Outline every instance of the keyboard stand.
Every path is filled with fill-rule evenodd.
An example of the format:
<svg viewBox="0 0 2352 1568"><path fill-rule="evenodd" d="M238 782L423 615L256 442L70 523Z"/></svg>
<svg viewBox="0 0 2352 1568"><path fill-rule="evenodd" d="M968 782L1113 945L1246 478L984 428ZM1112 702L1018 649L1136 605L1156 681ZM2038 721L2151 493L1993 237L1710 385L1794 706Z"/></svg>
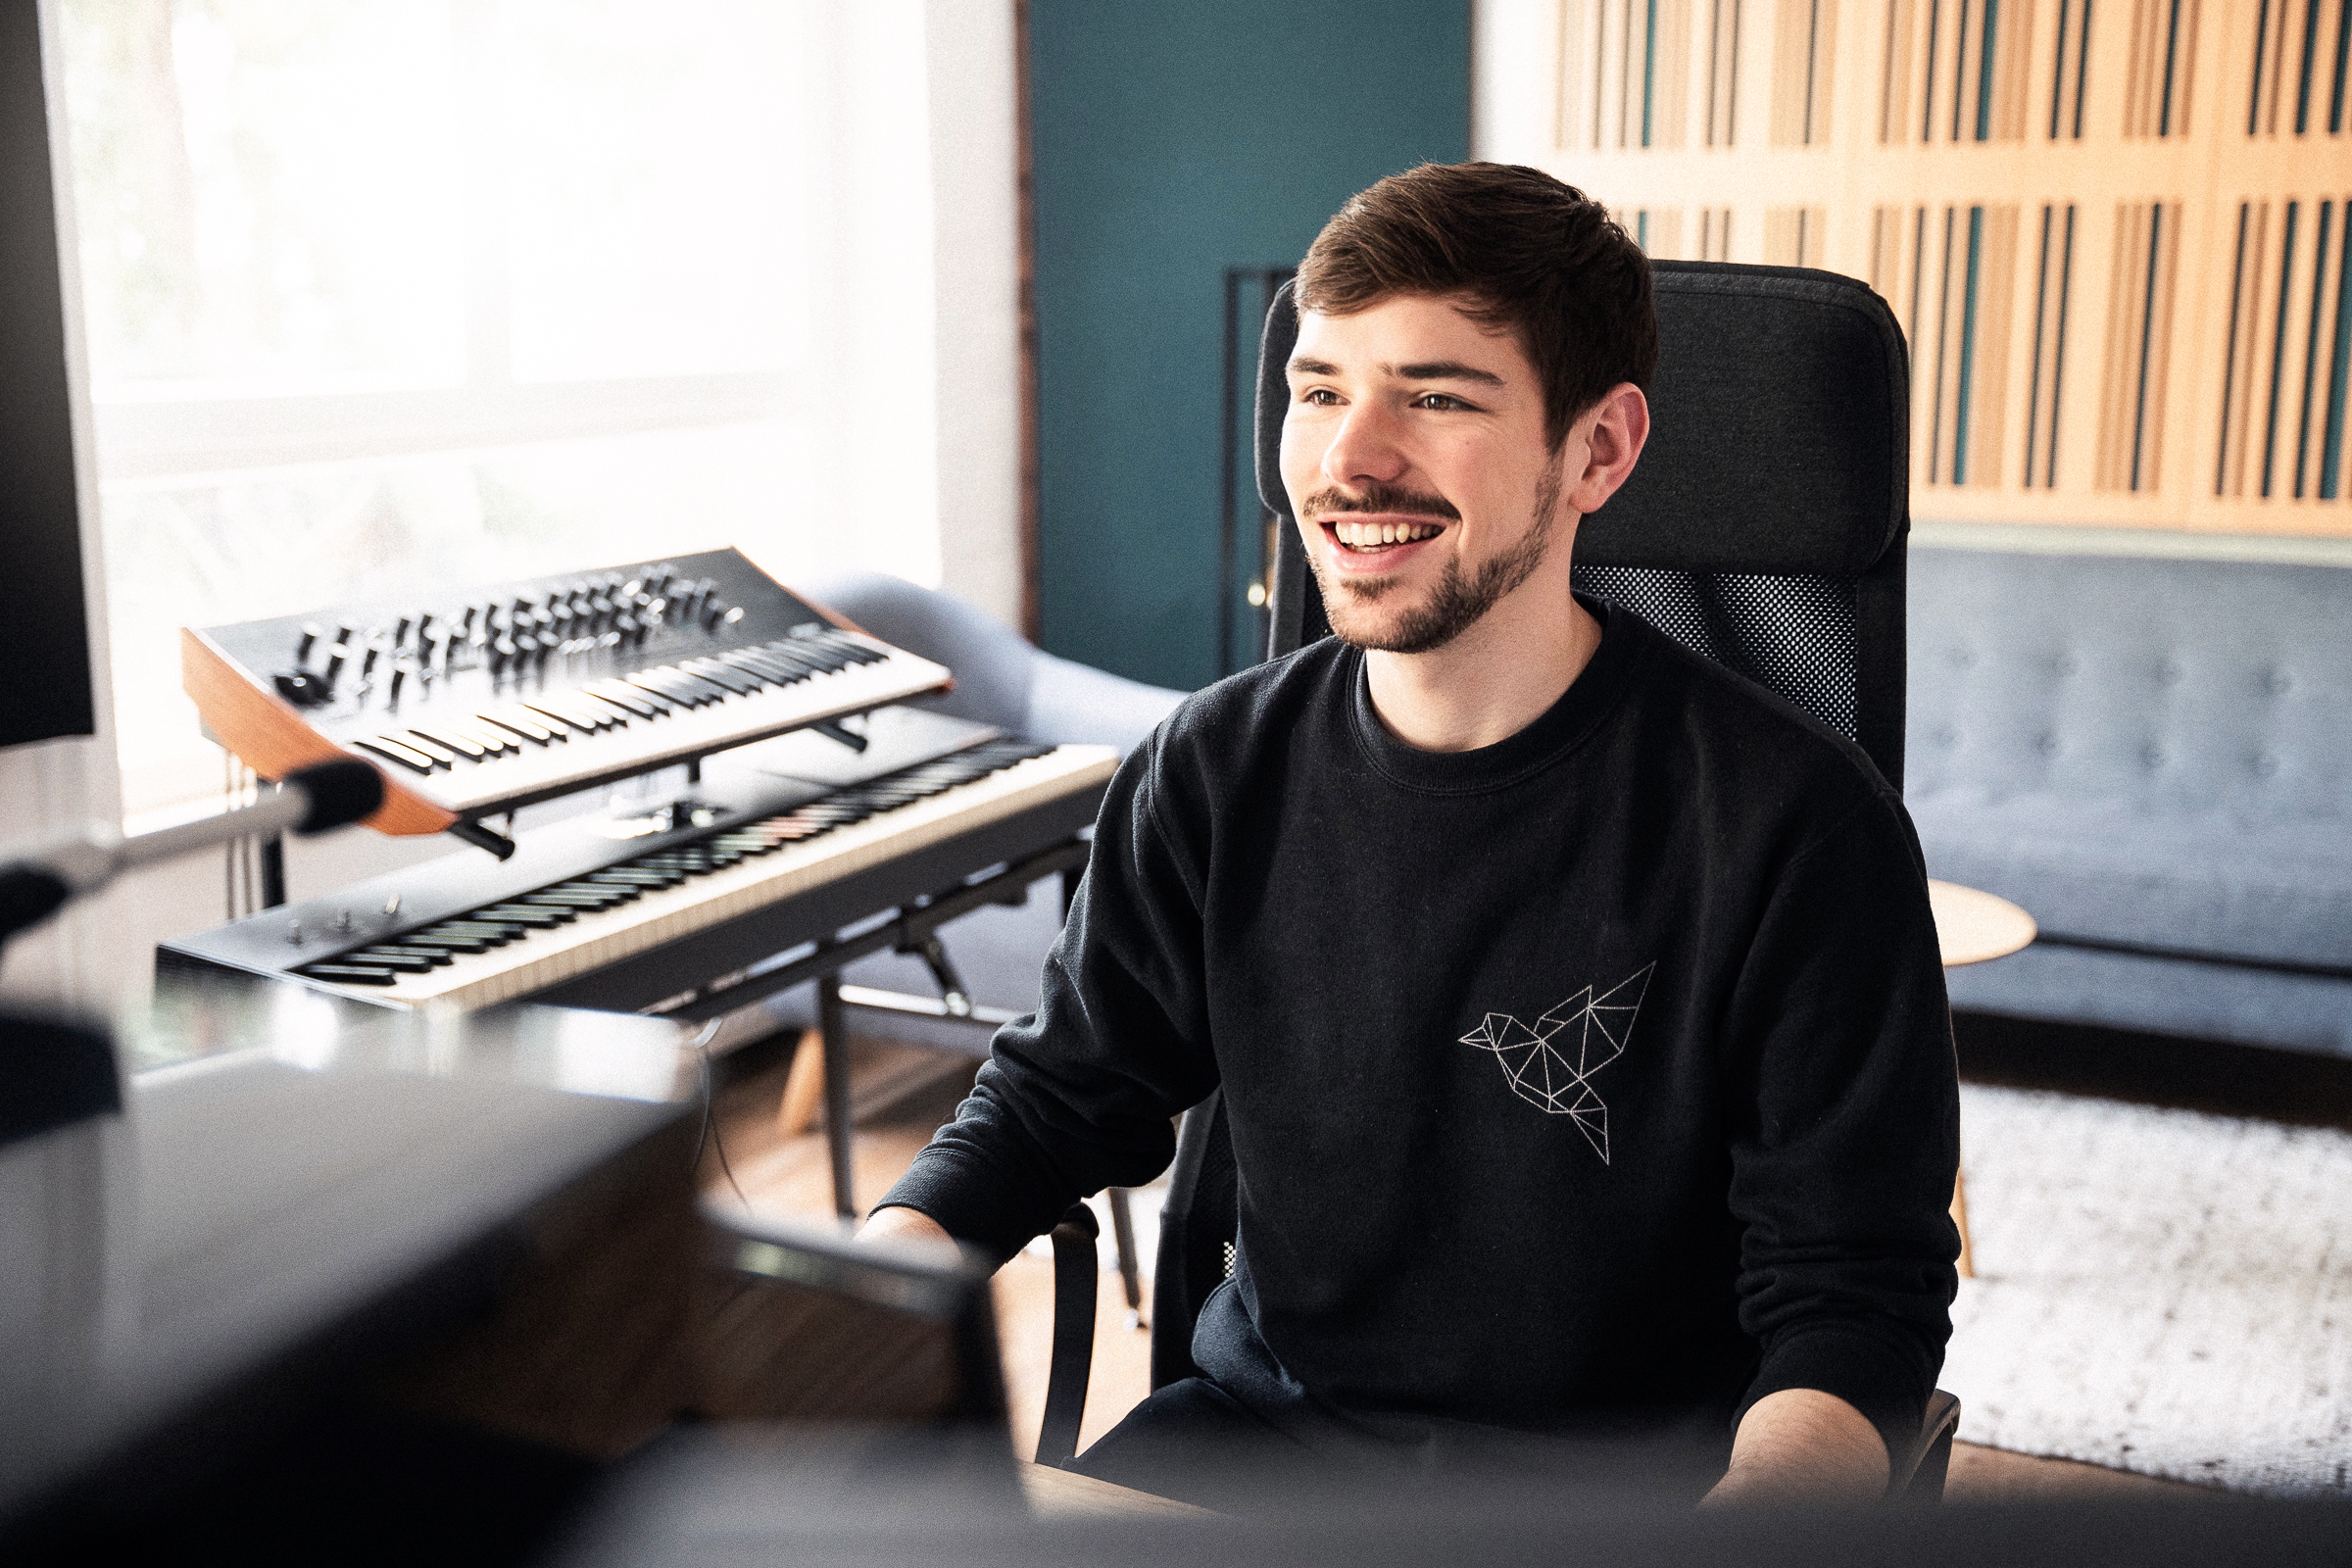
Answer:
<svg viewBox="0 0 2352 1568"><path fill-rule="evenodd" d="M826 1134L836 1212L844 1218L856 1218L849 1093L849 1045L840 971L861 958L884 951L920 952L939 941L940 926L989 905L1018 905L1033 882L1060 872L1067 890L1086 865L1092 847L1087 837L1075 836L1012 862L975 882L962 883L905 906L893 917L847 935L819 940L804 956L772 966L755 965L726 980L680 994L660 1008L659 1016L681 1022L702 1022L738 1009L783 990L814 980L822 1054ZM953 1013L947 1004L851 986L855 1004L942 1016L959 1016L990 1025L1010 1019L998 1008Z"/></svg>
<svg viewBox="0 0 2352 1568"><path fill-rule="evenodd" d="M837 1213L845 1218L858 1218L853 1180L848 1093L848 1038L843 1008L850 1007L965 1022L994 1031L1021 1014L973 1002L946 950L940 926L988 903L1018 904L1032 880L1059 866L1064 920L1087 858L1087 840L1073 839L985 880L930 902L870 935L888 940L824 947L802 962L826 960L816 977L818 1028L822 1051L826 1136ZM923 957L940 989L938 998L839 983L840 968L886 946L897 953ZM1130 1330L1144 1328L1138 1253L1128 1189L1105 1189ZM1059 864L1074 848L1074 863ZM985 897L993 889L1012 896Z"/></svg>

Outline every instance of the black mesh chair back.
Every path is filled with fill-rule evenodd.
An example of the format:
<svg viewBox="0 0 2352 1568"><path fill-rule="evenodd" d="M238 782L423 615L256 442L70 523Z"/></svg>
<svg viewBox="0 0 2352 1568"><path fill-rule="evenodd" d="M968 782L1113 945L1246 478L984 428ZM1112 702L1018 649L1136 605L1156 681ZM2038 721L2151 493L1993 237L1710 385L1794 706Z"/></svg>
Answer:
<svg viewBox="0 0 2352 1568"><path fill-rule="evenodd" d="M1904 546L1908 523L1908 363L1903 337L1886 302L1858 281L1822 271L1727 264L1653 262L1661 340L1650 438L1634 475L1605 508L1583 520L1575 546L1577 586L1642 615L1683 644L1762 684L1858 744L1889 782L1900 789L1905 687ZM1194 1374L1190 1331L1203 1300L1233 1269L1237 1181L1219 1095L1185 1116L1156 1258L1152 1376L1155 1388ZM1279 474L1279 447L1288 395L1284 371L1298 326L1291 285L1278 294L1263 328L1256 399L1256 476L1278 538L1268 657L1280 657L1330 631Z"/></svg>
<svg viewBox="0 0 2352 1568"><path fill-rule="evenodd" d="M1636 472L1611 502L1582 522L1575 546L1577 586L1643 616L1678 641L1776 692L1861 747L1890 783L1901 787L1904 686L1904 546L1908 521L1908 364L1903 338L1886 302L1859 281L1817 270L1716 263L1653 262L1661 345L1650 395L1654 426ZM1264 322L1256 399L1256 481L1277 535L1268 656L1279 658L1330 630L1279 475L1279 447L1288 399L1284 370L1298 325L1291 288L1283 288Z"/></svg>

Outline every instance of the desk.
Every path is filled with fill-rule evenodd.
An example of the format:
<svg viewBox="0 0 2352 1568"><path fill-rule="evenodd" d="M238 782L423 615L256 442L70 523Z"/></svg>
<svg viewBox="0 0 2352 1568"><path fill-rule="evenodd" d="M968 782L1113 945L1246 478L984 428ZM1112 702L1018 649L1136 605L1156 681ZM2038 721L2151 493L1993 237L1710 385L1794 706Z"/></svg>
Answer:
<svg viewBox="0 0 2352 1568"><path fill-rule="evenodd" d="M1032 1461L1020 1461L1018 1474L1021 1492L1031 1511L1043 1519L1151 1517L1212 1519L1220 1517L1211 1510Z"/></svg>
<svg viewBox="0 0 2352 1568"><path fill-rule="evenodd" d="M2020 951L2034 942L2038 930L2032 916L2017 906L1994 895L1956 884L1931 879L1929 885L1932 912L1936 927L1942 963L1946 969L1994 959ZM1963 1177L1957 1172L1950 1211L1962 1244L1957 1268L1962 1277L1975 1277Z"/></svg>
<svg viewBox="0 0 2352 1568"><path fill-rule="evenodd" d="M275 1454L326 1405L376 1394L404 1366L432 1381L418 1355L501 1299L555 1239L673 1237L662 1246L692 1247L698 1066L667 1022L546 1008L503 1008L463 1016L389 1013L286 985L163 986L154 1008L117 1021L122 1060L170 1063L131 1077L121 1113L88 1117L0 1148L0 1217L11 1283L0 1295L0 1529L22 1526L39 1508L69 1536L92 1522L174 1516L259 1451ZM624 1381L666 1378L661 1348L683 1337L639 1299ZM536 1412L557 1430L578 1414L549 1403ZM431 1411L429 1387L402 1408Z"/></svg>

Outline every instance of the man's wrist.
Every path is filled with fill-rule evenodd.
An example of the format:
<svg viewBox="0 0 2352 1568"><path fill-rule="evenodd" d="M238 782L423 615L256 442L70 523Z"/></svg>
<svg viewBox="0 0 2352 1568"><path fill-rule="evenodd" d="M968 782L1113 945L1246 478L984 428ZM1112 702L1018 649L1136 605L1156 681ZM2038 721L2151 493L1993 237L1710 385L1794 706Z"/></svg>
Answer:
<svg viewBox="0 0 2352 1568"><path fill-rule="evenodd" d="M928 1215L912 1208L893 1205L876 1208L857 1233L856 1241L917 1242L955 1246L955 1238L942 1226Z"/></svg>
<svg viewBox="0 0 2352 1568"><path fill-rule="evenodd" d="M1846 1400L1816 1389L1786 1389L1760 1398L1740 1420L1728 1472L1704 1500L1709 1505L1870 1502L1884 1497L1891 1469L1887 1449L1876 1427Z"/></svg>

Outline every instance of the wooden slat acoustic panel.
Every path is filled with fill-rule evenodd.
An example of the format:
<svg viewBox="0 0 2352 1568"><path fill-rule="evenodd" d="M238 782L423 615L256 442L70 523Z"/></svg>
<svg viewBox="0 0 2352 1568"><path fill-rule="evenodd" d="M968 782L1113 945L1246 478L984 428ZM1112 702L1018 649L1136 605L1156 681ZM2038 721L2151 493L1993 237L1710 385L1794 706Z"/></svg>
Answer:
<svg viewBox="0 0 2352 1568"><path fill-rule="evenodd" d="M2231 270L2230 328L2217 406L2215 495L2223 498L2330 502L2342 499L2347 379L2352 370L2352 283L2343 229L2349 196L2238 202Z"/></svg>
<svg viewBox="0 0 2352 1568"><path fill-rule="evenodd" d="M2124 136L2140 139L2189 134L2197 33L2198 0L2133 0L2130 18L2130 43L2125 74Z"/></svg>
<svg viewBox="0 0 2352 1568"><path fill-rule="evenodd" d="M2318 132L2332 136L2345 134L2347 72L2352 66L2352 0L2252 0L2255 46L2246 84L2247 134L2274 138L2282 134L2300 137Z"/></svg>
<svg viewBox="0 0 2352 1568"><path fill-rule="evenodd" d="M2180 204L2127 203L2118 206L2113 239L2094 485L2103 491L2155 490L2161 473L2165 401L2173 338L2172 319L2181 221Z"/></svg>
<svg viewBox="0 0 2352 1568"><path fill-rule="evenodd" d="M1888 299L1912 346L1917 515L2352 535L2343 427L2352 414L2352 272L2346 269L2347 201L2352 199L2352 0L1558 0L1556 56L1531 49L1528 70L1556 59L1556 171L1610 203L1651 255L1824 267L1865 279Z"/></svg>
<svg viewBox="0 0 2352 1568"><path fill-rule="evenodd" d="M1837 13L1837 0L1785 0L1778 8L1774 54L1771 142L1778 146L1809 146L1830 141Z"/></svg>

